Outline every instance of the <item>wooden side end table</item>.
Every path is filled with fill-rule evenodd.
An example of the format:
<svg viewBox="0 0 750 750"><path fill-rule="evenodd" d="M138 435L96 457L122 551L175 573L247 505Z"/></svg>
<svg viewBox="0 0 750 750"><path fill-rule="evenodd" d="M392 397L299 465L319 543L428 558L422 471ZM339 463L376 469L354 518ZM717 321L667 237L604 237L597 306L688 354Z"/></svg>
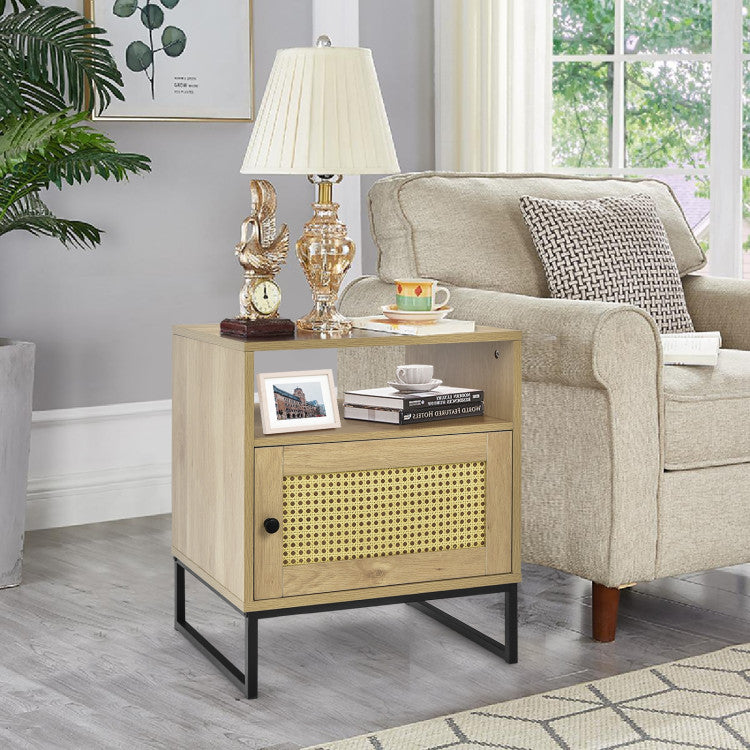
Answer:
<svg viewBox="0 0 750 750"><path fill-rule="evenodd" d="M346 337L327 339L301 334L289 339L243 341L220 336L218 326L177 326L173 338L173 553L175 564L175 626L251 698L257 697L258 621L269 617L403 602L412 605L510 662L517 662L517 584L520 580L520 519L521 333L480 326L474 333L425 337L388 335L356 330ZM339 429L264 435L254 397L255 354L275 350L294 350L303 361L305 352L321 348L384 347L404 345L407 363L432 363L445 383L485 390L484 416L400 426L344 419ZM245 664L235 665L187 621L185 595L186 570L235 608L245 619ZM505 595L504 644L445 613L427 600L499 592Z"/></svg>

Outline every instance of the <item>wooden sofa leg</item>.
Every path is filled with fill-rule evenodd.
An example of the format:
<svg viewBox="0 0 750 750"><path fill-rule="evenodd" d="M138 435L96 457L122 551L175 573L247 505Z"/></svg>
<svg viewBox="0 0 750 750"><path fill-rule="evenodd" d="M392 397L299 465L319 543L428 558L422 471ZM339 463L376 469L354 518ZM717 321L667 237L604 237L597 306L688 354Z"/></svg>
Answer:
<svg viewBox="0 0 750 750"><path fill-rule="evenodd" d="M610 588L592 581L592 631L594 640L601 642L611 642L615 640L620 592L620 588Z"/></svg>

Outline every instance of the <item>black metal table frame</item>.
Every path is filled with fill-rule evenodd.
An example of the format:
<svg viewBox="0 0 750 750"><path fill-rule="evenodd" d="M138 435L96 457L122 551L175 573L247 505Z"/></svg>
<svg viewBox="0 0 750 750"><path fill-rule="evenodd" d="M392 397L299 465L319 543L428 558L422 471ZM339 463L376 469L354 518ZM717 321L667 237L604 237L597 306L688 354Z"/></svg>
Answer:
<svg viewBox="0 0 750 750"><path fill-rule="evenodd" d="M517 583L515 583L376 598L248 612L244 612L175 557L175 629L182 634L194 645L241 690L245 698L258 698L258 621L262 619L290 615L404 603L417 609L510 663L517 663L518 657ZM187 571L243 616L245 620L245 646L244 671L231 662L225 655L186 620L185 607L185 571ZM461 597L492 593L504 593L504 644L496 640L431 604L427 600Z"/></svg>

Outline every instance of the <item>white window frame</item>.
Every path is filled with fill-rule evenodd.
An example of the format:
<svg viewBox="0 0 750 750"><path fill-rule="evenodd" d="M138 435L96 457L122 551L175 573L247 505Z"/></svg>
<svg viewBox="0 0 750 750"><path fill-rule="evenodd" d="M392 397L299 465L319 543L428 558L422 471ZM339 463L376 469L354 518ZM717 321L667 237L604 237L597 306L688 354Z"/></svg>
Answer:
<svg viewBox="0 0 750 750"><path fill-rule="evenodd" d="M626 0L615 0L614 14L614 54L552 55L552 64L563 62L612 62L614 82L613 95L613 166L597 168L568 168L549 165L550 172L575 174L628 175L681 175L692 176L707 175L710 180L710 246L708 271L711 275L741 277L743 262L742 237L742 178L750 175L750 169L742 169L742 108L743 66L750 61L750 54L743 54L743 0L712 0L712 50L710 54L626 54L624 50L624 10ZM646 168L626 167L624 148L625 109L624 92L625 62L645 62L667 60L711 62L711 160L709 168ZM550 91L548 98L550 124L552 119L553 98Z"/></svg>

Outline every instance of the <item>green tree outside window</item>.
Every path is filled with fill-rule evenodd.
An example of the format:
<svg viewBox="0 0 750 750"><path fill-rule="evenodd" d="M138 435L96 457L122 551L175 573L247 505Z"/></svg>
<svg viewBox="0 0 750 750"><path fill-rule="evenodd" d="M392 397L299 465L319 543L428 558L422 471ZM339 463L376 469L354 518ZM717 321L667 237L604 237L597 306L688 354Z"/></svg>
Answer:
<svg viewBox="0 0 750 750"><path fill-rule="evenodd" d="M555 61L553 69L552 159L555 166L580 169L613 167L654 168L707 169L710 163L711 62L700 60L644 60L638 55L711 55L712 0L625 0L622 49L628 56L624 66L624 164L615 165L614 99L615 95L614 63L593 57L588 61ZM616 53L615 0L555 0L554 5L553 54L557 56L576 55L612 55ZM693 175L690 179L697 197L709 198L709 184L707 175ZM750 220L750 179L743 181L743 217ZM742 128L742 145L746 163L750 158L750 129ZM750 91L750 66L744 69L745 92ZM746 95L744 118L750 123L750 108Z"/></svg>

